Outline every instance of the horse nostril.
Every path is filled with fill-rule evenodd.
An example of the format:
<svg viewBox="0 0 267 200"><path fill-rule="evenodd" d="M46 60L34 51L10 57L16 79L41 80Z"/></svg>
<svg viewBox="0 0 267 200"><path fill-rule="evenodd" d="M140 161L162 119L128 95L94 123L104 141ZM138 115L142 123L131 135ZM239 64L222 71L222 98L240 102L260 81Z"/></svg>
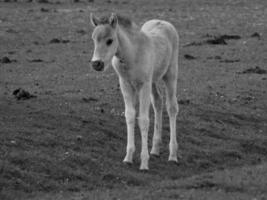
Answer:
<svg viewBox="0 0 267 200"><path fill-rule="evenodd" d="M92 61L92 67L97 71L102 71L104 68L104 62L99 60L95 61Z"/></svg>

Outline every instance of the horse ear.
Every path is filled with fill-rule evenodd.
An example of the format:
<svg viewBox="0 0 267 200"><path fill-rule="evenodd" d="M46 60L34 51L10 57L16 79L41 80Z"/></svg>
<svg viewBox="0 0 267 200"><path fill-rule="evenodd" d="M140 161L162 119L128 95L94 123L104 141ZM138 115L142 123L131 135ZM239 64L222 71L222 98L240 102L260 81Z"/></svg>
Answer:
<svg viewBox="0 0 267 200"><path fill-rule="evenodd" d="M99 24L99 20L92 12L90 15L90 20L92 25L95 27Z"/></svg>
<svg viewBox="0 0 267 200"><path fill-rule="evenodd" d="M114 13L112 13L109 19L109 25L110 23L111 27L116 28L116 27L118 23L118 19L116 14Z"/></svg>

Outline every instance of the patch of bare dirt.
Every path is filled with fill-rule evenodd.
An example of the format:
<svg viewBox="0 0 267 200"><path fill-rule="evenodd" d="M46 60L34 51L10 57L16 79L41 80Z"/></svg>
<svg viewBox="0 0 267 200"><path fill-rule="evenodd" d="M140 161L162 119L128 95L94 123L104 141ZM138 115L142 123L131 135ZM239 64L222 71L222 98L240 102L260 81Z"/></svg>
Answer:
<svg viewBox="0 0 267 200"><path fill-rule="evenodd" d="M263 69L258 66L254 67L256 68L249 68L239 73L242 74L267 74L267 70Z"/></svg>
<svg viewBox="0 0 267 200"><path fill-rule="evenodd" d="M14 89L13 94L17 100L25 100L33 98L36 98L36 96L31 94L27 91L21 88L19 88L15 90Z"/></svg>

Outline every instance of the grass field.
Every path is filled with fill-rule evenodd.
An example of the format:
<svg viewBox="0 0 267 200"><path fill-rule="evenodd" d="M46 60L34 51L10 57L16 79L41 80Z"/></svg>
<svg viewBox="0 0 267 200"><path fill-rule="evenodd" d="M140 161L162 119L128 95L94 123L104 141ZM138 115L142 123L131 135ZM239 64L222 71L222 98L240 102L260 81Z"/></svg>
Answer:
<svg viewBox="0 0 267 200"><path fill-rule="evenodd" d="M217 199L267 199L267 59L267 13L265 0L228 0L224 1L214 0L140 0L132 1L120 0L85 2L74 3L62 1L54 2L48 3L0 2L0 199L70 200L101 199ZM149 19L157 18L170 21L178 30L180 38L178 96L180 111L177 122L178 141L182 157L177 164L167 163L169 134L168 115L164 109L163 140L161 157L151 159L149 172L139 172L140 134L136 128L137 150L132 167L122 163L125 154L126 142L126 129L123 100L118 84L118 79L113 68L104 73L98 73L91 69L89 62L93 52L93 45L91 35L93 29L90 25L89 16L91 12L101 15L116 12L128 15L140 26ZM14 91L20 88L30 92L16 100ZM153 126L152 119L149 134L150 149Z"/></svg>

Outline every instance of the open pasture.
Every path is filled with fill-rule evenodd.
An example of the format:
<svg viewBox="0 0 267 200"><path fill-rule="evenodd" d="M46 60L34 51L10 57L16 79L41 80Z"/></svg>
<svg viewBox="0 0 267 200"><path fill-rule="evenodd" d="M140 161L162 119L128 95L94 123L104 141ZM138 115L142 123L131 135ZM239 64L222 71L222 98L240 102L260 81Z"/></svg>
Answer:
<svg viewBox="0 0 267 200"><path fill-rule="evenodd" d="M0 2L0 199L58 199L62 200L105 199L267 199L267 193L267 41L267 4L265 0L152 0L138 0L134 1L120 0L97 0L90 2L50 1L50 3L27 2L18 0L18 2ZM177 165L167 162L168 154L169 128L167 111L163 111L163 139L162 152L159 158L150 158L150 172L139 172L140 134L136 127L136 137L137 149L132 166L123 165L122 160L125 155L126 141L126 129L123 98L119 89L117 76L112 68L103 73L96 73L89 64L93 52L92 29L89 18L91 11L98 15L118 12L130 16L140 26L147 20L155 18L168 20L177 28L180 38L178 93L178 100L180 107L177 122L178 141L182 157ZM150 118L149 145L150 149L153 130L153 113L151 108Z"/></svg>

